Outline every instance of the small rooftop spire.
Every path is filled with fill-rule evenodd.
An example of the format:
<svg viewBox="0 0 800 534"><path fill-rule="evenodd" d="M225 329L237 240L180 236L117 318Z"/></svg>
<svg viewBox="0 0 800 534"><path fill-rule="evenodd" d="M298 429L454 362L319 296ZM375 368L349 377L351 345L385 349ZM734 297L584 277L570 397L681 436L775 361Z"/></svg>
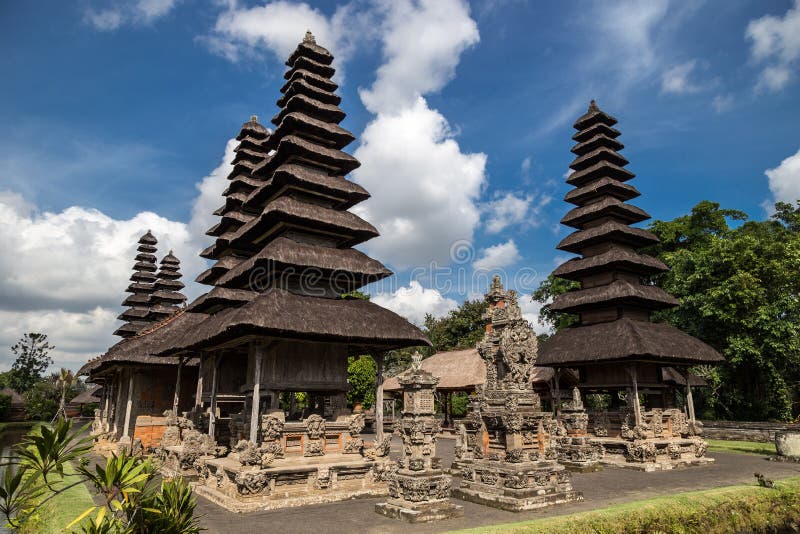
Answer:
<svg viewBox="0 0 800 534"><path fill-rule="evenodd" d="M258 122L258 118L257 115L251 115L250 118L250 122Z"/></svg>
<svg viewBox="0 0 800 534"><path fill-rule="evenodd" d="M592 99L589 105L588 112L598 112L600 111L594 99Z"/></svg>
<svg viewBox="0 0 800 534"><path fill-rule="evenodd" d="M308 29L303 39L303 43L316 44L315 38L313 34Z"/></svg>

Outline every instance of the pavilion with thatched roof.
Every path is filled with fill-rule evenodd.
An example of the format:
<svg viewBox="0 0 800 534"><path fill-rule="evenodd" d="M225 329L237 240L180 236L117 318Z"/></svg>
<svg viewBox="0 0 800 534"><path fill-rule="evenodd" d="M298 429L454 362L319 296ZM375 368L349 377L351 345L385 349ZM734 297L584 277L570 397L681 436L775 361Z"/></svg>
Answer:
<svg viewBox="0 0 800 534"><path fill-rule="evenodd" d="M668 324L651 321L653 312L677 306L678 300L650 281L669 268L659 260L643 253L639 249L658 242L657 237L646 230L630 226L650 218L645 211L626 202L641 195L629 182L635 175L623 167L629 162L617 152L622 149L615 118L604 112L592 101L587 112L576 120L573 151L576 155L566 182L575 187L564 199L576 206L560 222L576 230L561 241L557 248L581 255L560 265L554 272L554 276L581 284L579 288L556 297L550 307L553 311L576 314L580 320L574 326L563 329L541 344L538 363L558 369L578 369L579 387L583 393L611 393L611 411L594 415L588 426L605 449L606 457L619 457L643 465L645 469L668 468L678 464L694 463L703 457L706 445L699 437L700 425L696 422L691 393L692 380L688 371L688 366L720 363L724 358L712 347ZM677 369L682 375L688 398L688 425L685 415L670 402ZM620 398L626 399L624 407L618 404ZM574 409L583 403L577 398Z"/></svg>

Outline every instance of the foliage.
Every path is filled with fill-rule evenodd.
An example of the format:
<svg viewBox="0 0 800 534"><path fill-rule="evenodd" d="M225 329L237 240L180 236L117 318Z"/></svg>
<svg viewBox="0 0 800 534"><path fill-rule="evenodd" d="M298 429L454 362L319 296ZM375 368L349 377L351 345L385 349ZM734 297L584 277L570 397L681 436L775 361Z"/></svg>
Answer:
<svg viewBox="0 0 800 534"><path fill-rule="evenodd" d="M15 387L14 376L14 372L11 370L9 370L4 372L0 372L0 389L5 388L9 388L13 389Z"/></svg>
<svg viewBox="0 0 800 534"><path fill-rule="evenodd" d="M474 529L460 532L513 534L532 533L553 534L583 532L626 534L636 534L646 532L667 532L681 534L702 532L708 534L721 534L731 532L795 532L800 521L800 478L791 478L776 482L775 489L753 486L732 486L684 493L612 506L608 508L581 513Z"/></svg>
<svg viewBox="0 0 800 534"><path fill-rule="evenodd" d="M371 356L363 355L364 356L348 357L347 379L351 389L346 394L349 407L361 402L365 410L375 404L375 385L377 369L376 363Z"/></svg>
<svg viewBox="0 0 800 534"><path fill-rule="evenodd" d="M51 420L58 410L59 402L59 392L57 386L52 382L48 380L42 380L34 384L34 386L23 394L25 401L25 411L28 418L34 420Z"/></svg>
<svg viewBox="0 0 800 534"><path fill-rule="evenodd" d="M9 410L11 406L11 402L12 400L11 396L0 394L0 419L5 419L8 415Z"/></svg>
<svg viewBox="0 0 800 534"><path fill-rule="evenodd" d="M55 347L49 344L46 334L36 333L27 333L10 349L17 358L12 366L12 380L14 388L21 393L28 391L42 378L43 374L53 361L49 354Z"/></svg>
<svg viewBox="0 0 800 534"><path fill-rule="evenodd" d="M5 469L0 478L0 509L14 530L22 529L32 516L31 512L76 486L88 482L96 491L97 497L90 507L72 521L66 528L70 529L80 524L83 532L128 533L133 534L159 532L194 534L201 529L194 517L195 500L189 487L181 480L165 481L159 486L153 483L157 470L151 460L124 452L106 459L105 465L89 466L84 457L91 448L91 437L83 437L87 428L73 429L71 421L59 418L53 425L44 424L30 432L15 449L18 457L4 464ZM78 462L77 472L72 472L68 467ZM78 480L67 484L63 483L70 476Z"/></svg>
<svg viewBox="0 0 800 534"><path fill-rule="evenodd" d="M660 257L672 270L651 280L679 299L680 307L654 314L654 320L666 321L711 345L722 353L726 361L716 368L704 367L692 370L706 378L710 387L699 390L695 398L699 413L706 417L747 420L790 419L800 411L800 279L797 275L797 266L800 262L800 202L794 207L785 203L776 204L776 214L768 221L746 221L746 215L738 210L721 209L718 203L703 201L693 208L691 214L668 221L654 221L649 228L662 242L642 252ZM549 278L533 296L541 303L568 290L567 286ZM563 316L551 313L544 307L542 319L558 330L570 323Z"/></svg>
<svg viewBox="0 0 800 534"><path fill-rule="evenodd" d="M451 396L451 415L455 417L463 417L467 415L468 399L468 395L464 392L454 392Z"/></svg>
<svg viewBox="0 0 800 534"><path fill-rule="evenodd" d="M557 331L578 322L578 315L552 311L549 305L555 297L566 292L581 287L578 282L561 279L555 277L551 274L546 278L534 292L532 296L533 300L542 304L539 315L539 320L540 324L549 326L553 328Z"/></svg>
<svg viewBox="0 0 800 534"><path fill-rule="evenodd" d="M429 314L426 315L424 323L426 334L433 345L433 352L453 350L458 349L473 348L482 337L484 332L485 321L483 317L489 307L483 299L467 300L460 306L443 317L438 319Z"/></svg>

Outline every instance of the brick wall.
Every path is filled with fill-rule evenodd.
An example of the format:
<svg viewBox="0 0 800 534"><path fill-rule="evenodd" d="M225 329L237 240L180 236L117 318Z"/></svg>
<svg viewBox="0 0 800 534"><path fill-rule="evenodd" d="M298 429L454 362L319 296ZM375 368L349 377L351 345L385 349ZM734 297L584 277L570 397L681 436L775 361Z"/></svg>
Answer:
<svg viewBox="0 0 800 534"><path fill-rule="evenodd" d="M166 418L153 416L137 416L134 429L134 439L139 439L145 449L157 446L160 442L162 436L166 427Z"/></svg>

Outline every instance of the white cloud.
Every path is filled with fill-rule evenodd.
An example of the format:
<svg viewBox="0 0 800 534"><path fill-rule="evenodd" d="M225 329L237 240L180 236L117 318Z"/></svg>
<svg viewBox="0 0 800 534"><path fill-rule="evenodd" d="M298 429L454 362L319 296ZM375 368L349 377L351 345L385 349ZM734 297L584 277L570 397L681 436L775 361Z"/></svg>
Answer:
<svg viewBox="0 0 800 534"><path fill-rule="evenodd" d="M513 239L503 243L497 244L486 248L481 251L480 257L473 262L473 269L480 271L488 271L513 265L518 262L521 258L519 251Z"/></svg>
<svg viewBox="0 0 800 534"><path fill-rule="evenodd" d="M689 77L695 69L698 61L694 59L672 67L663 73L662 77L661 90L664 93L685 94L699 91L702 88L690 81Z"/></svg>
<svg viewBox="0 0 800 534"><path fill-rule="evenodd" d="M40 331L48 334L56 349L53 354L56 367L63 365L76 369L89 358L104 352L116 339L112 334L120 323L117 319L130 277L138 238L149 228L158 240L158 256L164 256L171 248L181 261L187 296L192 299L205 289L191 282L207 265L197 254L210 239L203 233L218 220L211 213L221 203L235 143L232 139L227 145L221 164L197 184L198 194L190 223L169 220L151 212L141 212L126 220L118 220L98 210L73 206L56 213L41 212L17 192L0 191L0 248L7 252L0 256L0 347L9 347L25 332ZM10 366L10 356L7 351L0 368Z"/></svg>
<svg viewBox="0 0 800 534"><path fill-rule="evenodd" d="M800 0L795 0L792 7L781 17L769 15L749 21L745 34L746 38L752 40L751 54L754 61L766 65L761 72L755 90L780 91L790 82L792 71L796 66L800 57Z"/></svg>
<svg viewBox="0 0 800 534"><path fill-rule="evenodd" d="M304 2L297 3L279 0L261 6L241 7L234 2L218 16L212 33L202 38L212 51L232 61L255 54L261 49L268 49L282 62L291 54L308 30L312 32L319 44L329 49L336 57L337 77L341 81L341 70L356 46L375 39L377 30L375 19L379 13L378 4L370 4L357 0L338 6L330 18L317 9Z"/></svg>
<svg viewBox="0 0 800 534"><path fill-rule="evenodd" d="M540 214L542 209L552 200L552 196L542 193L534 204L537 195L520 195L510 192L496 194L494 199L484 204L482 208L487 217L485 222L486 232L490 234L496 234L510 226L520 224L534 226L538 226L539 222L535 217Z"/></svg>
<svg viewBox="0 0 800 534"><path fill-rule="evenodd" d="M437 289L424 289L418 281L411 281L407 287L402 287L391 293L380 293L372 296L371 301L381 306L391 310L418 325L422 326L426 314L430 314L436 317L441 317L458 306L455 300L443 297Z"/></svg>
<svg viewBox="0 0 800 534"><path fill-rule="evenodd" d="M366 107L374 113L395 111L414 105L418 96L439 90L453 78L462 52L479 41L479 34L476 22L470 17L468 4L460 0L421 0L416 2L402 1L387 3L389 11L384 17L381 29L385 62L378 70L377 78L371 89L360 89L360 96Z"/></svg>
<svg viewBox="0 0 800 534"><path fill-rule="evenodd" d="M178 0L139 0L134 2L115 2L109 7L101 9L88 8L84 13L84 21L101 31L113 31L126 24L136 25L149 24L171 12Z"/></svg>
<svg viewBox="0 0 800 534"><path fill-rule="evenodd" d="M540 311L543 305L533 300L530 295L523 294L518 297L518 302L522 311L523 318L526 319L537 334L550 333L550 328L539 323L539 319Z"/></svg>
<svg viewBox="0 0 800 534"><path fill-rule="evenodd" d="M800 198L800 150L795 154L784 159L776 168L766 170L765 173L768 178L770 191L773 193L773 203L780 201L790 203L794 205Z"/></svg>
<svg viewBox="0 0 800 534"><path fill-rule="evenodd" d="M354 154L363 165L353 173L354 179L366 188L373 196L352 210L378 227L382 235L364 244L368 252L398 268L404 268L436 261L446 264L451 244L461 239L471 240L479 218L477 203L485 177L486 156L482 154L464 154L455 140L446 119L438 112L430 109L420 96L413 106L392 114L382 114L368 124L361 136L361 144Z"/></svg>
<svg viewBox="0 0 800 534"><path fill-rule="evenodd" d="M735 100L733 94L720 94L713 97L711 102L714 109L716 113L720 114L730 110L733 106Z"/></svg>

